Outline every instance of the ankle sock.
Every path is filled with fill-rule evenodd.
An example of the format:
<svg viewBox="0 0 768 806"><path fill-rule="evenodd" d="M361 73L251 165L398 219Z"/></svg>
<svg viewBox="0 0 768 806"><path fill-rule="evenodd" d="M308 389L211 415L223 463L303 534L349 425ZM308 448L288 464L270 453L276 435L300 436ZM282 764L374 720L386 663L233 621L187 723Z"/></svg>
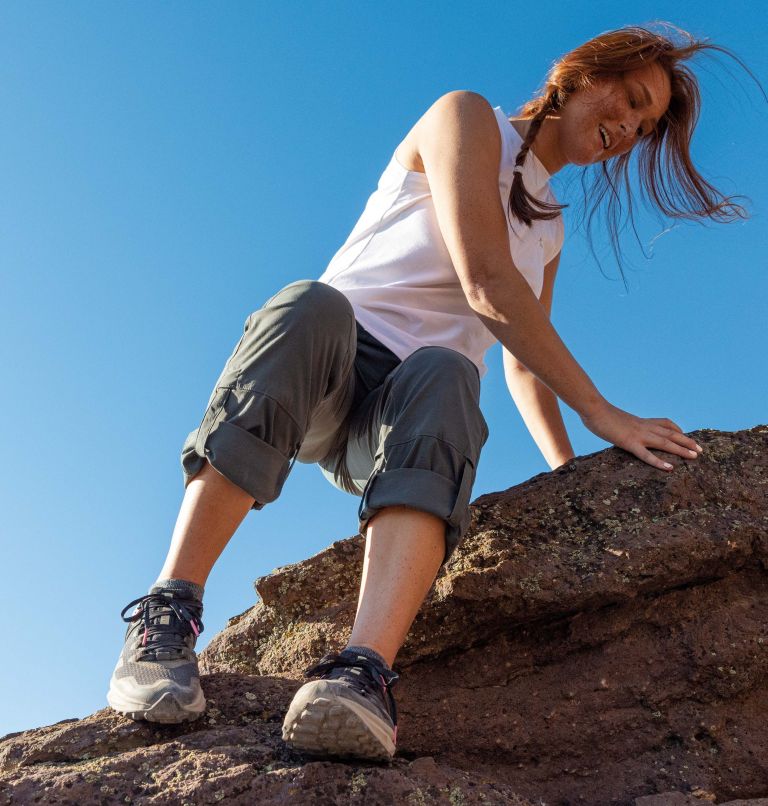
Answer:
<svg viewBox="0 0 768 806"><path fill-rule="evenodd" d="M195 599L202 602L204 591L204 587L190 581L176 578L167 578L163 579L158 579L153 585L148 592L151 593L157 592L161 589L171 590L175 591L184 596Z"/></svg>
<svg viewBox="0 0 768 806"><path fill-rule="evenodd" d="M346 647L344 651L354 652L356 654L361 655L374 661L382 666L386 670L391 671L391 669L382 656L370 648L356 645L351 645Z"/></svg>

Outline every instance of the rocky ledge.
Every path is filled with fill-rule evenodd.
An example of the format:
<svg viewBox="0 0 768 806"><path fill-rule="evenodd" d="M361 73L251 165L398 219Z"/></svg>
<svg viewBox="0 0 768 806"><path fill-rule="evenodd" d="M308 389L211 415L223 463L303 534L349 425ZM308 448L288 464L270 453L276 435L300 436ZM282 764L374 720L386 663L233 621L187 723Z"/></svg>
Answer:
<svg viewBox="0 0 768 806"><path fill-rule="evenodd" d="M353 620L364 544L360 536L339 541L315 556L256 581L257 605L232 620L200 656L209 708L197 723L162 727L129 721L106 708L89 717L7 736L0 741L0 804L350 804L508 804L512 806L689 806L693 804L768 805L768 425L738 432L698 431L691 434L705 449L693 462L665 455L677 467L665 474L614 447L582 458L503 492L482 496L474 502L471 531L439 576L394 665L402 677L395 690L400 716L398 755L390 765L317 761L290 752L279 739L282 717L306 667L325 652L343 647Z"/></svg>

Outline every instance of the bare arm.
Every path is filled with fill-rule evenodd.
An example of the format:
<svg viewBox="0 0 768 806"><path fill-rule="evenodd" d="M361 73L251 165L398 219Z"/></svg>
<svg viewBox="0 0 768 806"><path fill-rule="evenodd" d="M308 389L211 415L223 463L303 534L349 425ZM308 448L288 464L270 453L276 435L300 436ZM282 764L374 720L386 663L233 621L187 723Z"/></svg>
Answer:
<svg viewBox="0 0 768 806"><path fill-rule="evenodd" d="M604 400L590 379L568 350L552 326L544 309L524 278L514 266L509 247L507 226L498 189L498 176L501 153L501 140L495 115L485 99L474 93L459 91L442 96L428 111L417 126L417 144L430 186L440 228L470 306L496 338L560 398L580 414L587 414L599 408Z"/></svg>
<svg viewBox="0 0 768 806"><path fill-rule="evenodd" d="M575 455L564 424L556 395L546 386L526 367L504 347L503 352L503 361L505 376L508 388L530 433L550 467L554 469L568 461ZM550 319L554 281L559 262L559 254L544 268L544 280L540 300Z"/></svg>
<svg viewBox="0 0 768 806"><path fill-rule="evenodd" d="M598 436L629 451L657 468L670 469L647 448L656 448L694 459L696 445L668 418L640 418L616 408L604 398L558 336L543 307L511 259L507 225L497 185L501 151L501 138L496 117L487 101L475 92L455 91L440 97L415 126L416 144L426 172L440 229L470 307L496 338L550 390L578 413L586 426Z"/></svg>

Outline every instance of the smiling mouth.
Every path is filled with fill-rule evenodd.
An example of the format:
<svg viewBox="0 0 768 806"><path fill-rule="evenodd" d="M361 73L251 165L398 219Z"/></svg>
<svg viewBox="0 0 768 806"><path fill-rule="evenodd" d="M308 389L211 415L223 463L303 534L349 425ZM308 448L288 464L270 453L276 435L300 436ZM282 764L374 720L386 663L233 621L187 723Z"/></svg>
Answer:
<svg viewBox="0 0 768 806"><path fill-rule="evenodd" d="M610 135L605 127L601 123L598 128L603 145L604 149L610 148L611 144L611 139Z"/></svg>

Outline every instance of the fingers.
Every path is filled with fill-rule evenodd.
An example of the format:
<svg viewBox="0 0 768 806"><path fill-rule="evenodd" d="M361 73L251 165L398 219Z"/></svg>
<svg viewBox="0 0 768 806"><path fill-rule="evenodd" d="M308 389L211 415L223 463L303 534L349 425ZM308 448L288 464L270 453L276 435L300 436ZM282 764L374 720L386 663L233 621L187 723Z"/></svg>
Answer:
<svg viewBox="0 0 768 806"><path fill-rule="evenodd" d="M668 472L672 470L673 466L651 453L650 451L643 447L640 447L633 452L636 456L647 463L657 468Z"/></svg>
<svg viewBox="0 0 768 806"><path fill-rule="evenodd" d="M662 420L653 420L657 425L642 437L640 443L633 452L636 456L652 466L670 472L674 466L654 455L648 448L654 448L690 460L697 458L702 450L693 439L686 436L681 432L660 424L672 421Z"/></svg>
<svg viewBox="0 0 768 806"><path fill-rule="evenodd" d="M647 442L644 444L654 447L660 448L669 452L678 454L687 458L695 458L704 450L692 439L681 432L657 426L653 428L652 433L657 439L661 439L674 446L671 450L663 444Z"/></svg>
<svg viewBox="0 0 768 806"><path fill-rule="evenodd" d="M671 454L680 456L686 459L694 459L698 457L699 453L694 447L688 447L689 444L695 447L696 443L686 438L685 445L678 441L681 437L677 440L658 435L653 434L644 440L644 446L646 447L659 449Z"/></svg>

